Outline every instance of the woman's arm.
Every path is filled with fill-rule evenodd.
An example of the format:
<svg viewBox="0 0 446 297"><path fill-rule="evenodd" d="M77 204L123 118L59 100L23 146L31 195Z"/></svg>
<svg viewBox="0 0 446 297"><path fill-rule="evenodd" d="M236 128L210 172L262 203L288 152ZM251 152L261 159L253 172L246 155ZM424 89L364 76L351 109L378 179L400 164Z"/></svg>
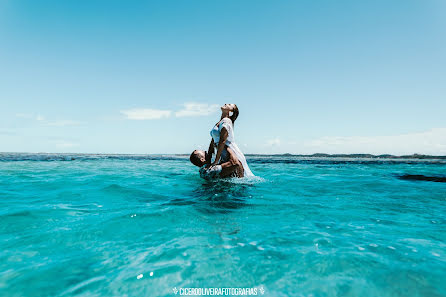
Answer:
<svg viewBox="0 0 446 297"><path fill-rule="evenodd" d="M218 164L219 161L223 150L225 146L226 141L228 136L228 133L225 127L223 127L220 132L220 137L218 146L215 161L210 166Z"/></svg>
<svg viewBox="0 0 446 297"><path fill-rule="evenodd" d="M234 173L236 173L237 177L242 178L240 177L244 177L244 171L243 166L229 147L226 147L229 156L229 160L227 162L223 163L220 164L222 168L222 170L219 175L223 178L228 177L229 177Z"/></svg>
<svg viewBox="0 0 446 297"><path fill-rule="evenodd" d="M214 142L213 138L212 138L208 149L206 161L206 164L210 165L211 163L212 156L214 152Z"/></svg>

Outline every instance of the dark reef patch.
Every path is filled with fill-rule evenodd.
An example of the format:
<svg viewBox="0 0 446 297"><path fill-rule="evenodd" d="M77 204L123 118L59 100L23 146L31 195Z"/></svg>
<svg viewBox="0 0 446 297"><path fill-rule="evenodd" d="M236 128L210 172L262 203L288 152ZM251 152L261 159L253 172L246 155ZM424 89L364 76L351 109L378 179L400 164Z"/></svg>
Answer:
<svg viewBox="0 0 446 297"><path fill-rule="evenodd" d="M434 176L417 175L413 175L405 174L406 175L402 175L398 176L398 178L403 180L420 181L442 182L446 182L446 177Z"/></svg>

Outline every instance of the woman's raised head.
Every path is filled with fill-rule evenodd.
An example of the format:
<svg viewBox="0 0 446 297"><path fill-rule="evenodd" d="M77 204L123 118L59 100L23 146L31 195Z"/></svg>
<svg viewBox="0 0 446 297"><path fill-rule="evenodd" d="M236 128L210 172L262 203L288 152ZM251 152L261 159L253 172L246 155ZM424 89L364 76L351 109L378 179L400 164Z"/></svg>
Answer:
<svg viewBox="0 0 446 297"><path fill-rule="evenodd" d="M221 108L222 112L228 112L229 117L233 123L233 125L239 114L239 110L236 104L224 104Z"/></svg>

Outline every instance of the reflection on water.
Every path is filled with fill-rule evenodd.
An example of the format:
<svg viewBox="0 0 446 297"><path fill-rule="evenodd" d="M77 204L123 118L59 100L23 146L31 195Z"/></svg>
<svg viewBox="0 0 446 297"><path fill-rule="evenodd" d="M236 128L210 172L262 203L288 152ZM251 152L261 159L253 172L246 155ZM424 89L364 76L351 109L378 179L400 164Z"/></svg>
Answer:
<svg viewBox="0 0 446 297"><path fill-rule="evenodd" d="M250 185L239 184L228 181L204 181L201 185L197 185L191 192L192 196L200 201L196 208L199 211L208 213L217 212L228 212L246 206L246 200L250 198Z"/></svg>
<svg viewBox="0 0 446 297"><path fill-rule="evenodd" d="M187 193L182 197L173 199L164 205L174 205L178 206L185 205L195 205L195 210L205 213L222 213L241 208L247 205L246 201L253 196L250 194L253 189L254 185L236 183L231 180L219 180L207 181L203 180L193 185Z"/></svg>

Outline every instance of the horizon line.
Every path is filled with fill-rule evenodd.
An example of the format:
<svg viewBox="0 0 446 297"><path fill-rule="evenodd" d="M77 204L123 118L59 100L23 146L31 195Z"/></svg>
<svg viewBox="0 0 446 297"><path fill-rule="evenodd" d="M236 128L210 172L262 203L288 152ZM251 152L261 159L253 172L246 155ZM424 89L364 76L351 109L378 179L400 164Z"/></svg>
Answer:
<svg viewBox="0 0 446 297"><path fill-rule="evenodd" d="M286 156L309 157L358 157L381 158L413 158L417 159L424 158L446 158L446 155L431 155L415 153L411 154L396 155L387 153L382 154L360 153L332 153L334 154L326 153L300 154L298 153L274 153L270 154L266 153L246 153L245 156ZM149 155L168 155L187 156L191 153L85 153L63 152L0 152L0 154L35 154L64 155L142 155L140 156Z"/></svg>

